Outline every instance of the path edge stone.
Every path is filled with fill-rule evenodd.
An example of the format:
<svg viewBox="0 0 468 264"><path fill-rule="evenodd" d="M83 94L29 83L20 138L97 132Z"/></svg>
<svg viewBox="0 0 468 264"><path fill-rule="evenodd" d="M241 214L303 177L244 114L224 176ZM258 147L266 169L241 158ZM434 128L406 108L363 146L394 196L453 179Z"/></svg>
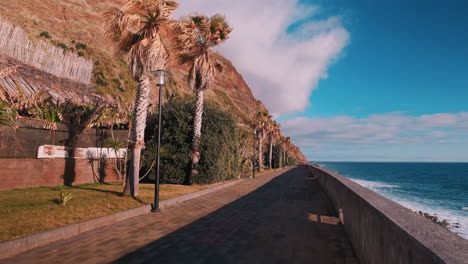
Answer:
<svg viewBox="0 0 468 264"><path fill-rule="evenodd" d="M151 205L150 204L92 219L77 223L67 225L54 229L29 235L12 240L0 243L0 260L9 257L25 252L29 250L55 242L71 238L94 229L112 224L131 218L145 214L151 213ZM160 201L160 207L161 209L176 205L185 201L226 188L244 181L246 179L237 179L232 181L212 187L166 200Z"/></svg>

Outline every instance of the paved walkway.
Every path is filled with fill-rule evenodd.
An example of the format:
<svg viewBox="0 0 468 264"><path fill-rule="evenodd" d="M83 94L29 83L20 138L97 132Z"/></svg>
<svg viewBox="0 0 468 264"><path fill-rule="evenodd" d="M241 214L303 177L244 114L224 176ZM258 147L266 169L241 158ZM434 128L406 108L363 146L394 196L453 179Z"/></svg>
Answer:
<svg viewBox="0 0 468 264"><path fill-rule="evenodd" d="M187 201L156 214L148 214L89 232L71 239L54 243L8 259L0 260L0 263L184 263L347 263L357 263L354 253L341 224L337 224L338 220L327 197L304 168L294 168L288 171L269 173L254 179L247 179L236 185Z"/></svg>

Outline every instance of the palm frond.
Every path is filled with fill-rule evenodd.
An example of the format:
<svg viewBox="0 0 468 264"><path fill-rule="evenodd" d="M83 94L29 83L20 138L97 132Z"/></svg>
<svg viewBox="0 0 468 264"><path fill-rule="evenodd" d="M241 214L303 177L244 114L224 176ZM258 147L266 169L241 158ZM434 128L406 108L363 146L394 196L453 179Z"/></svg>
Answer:
<svg viewBox="0 0 468 264"><path fill-rule="evenodd" d="M107 35L117 42L117 47L120 53L125 56L134 77L138 80L144 74L152 70L163 68L168 56L167 50L162 43L158 33L160 25L170 22L174 11L178 6L177 1L153 0L129 0L127 4L120 9L115 8L107 10L104 14L106 19Z"/></svg>
<svg viewBox="0 0 468 264"><path fill-rule="evenodd" d="M225 17L218 14L211 17L201 14L194 14L183 18L177 25L178 40L178 44L177 48L184 62L191 60L192 64L188 76L188 86L193 90L204 90L208 88L214 80L214 76L219 63L213 57L213 52L210 51L211 48L216 46L227 40L232 29L226 21Z"/></svg>

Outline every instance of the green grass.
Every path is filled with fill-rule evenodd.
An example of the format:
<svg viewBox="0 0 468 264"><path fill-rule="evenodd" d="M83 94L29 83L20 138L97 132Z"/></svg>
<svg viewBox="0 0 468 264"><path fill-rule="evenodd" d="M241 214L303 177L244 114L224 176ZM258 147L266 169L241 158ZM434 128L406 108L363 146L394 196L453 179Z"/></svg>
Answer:
<svg viewBox="0 0 468 264"><path fill-rule="evenodd" d="M10 240L31 234L56 228L69 224L75 223L110 214L152 203L154 198L154 184L140 184L140 194L137 200L130 197L122 197L123 186L120 184L85 184L72 187L41 187L0 191L0 241ZM164 200L200 190L216 185L196 185L190 186L161 184L161 190L160 199ZM73 198L68 202L66 206L60 204L60 191L67 193L73 193Z"/></svg>

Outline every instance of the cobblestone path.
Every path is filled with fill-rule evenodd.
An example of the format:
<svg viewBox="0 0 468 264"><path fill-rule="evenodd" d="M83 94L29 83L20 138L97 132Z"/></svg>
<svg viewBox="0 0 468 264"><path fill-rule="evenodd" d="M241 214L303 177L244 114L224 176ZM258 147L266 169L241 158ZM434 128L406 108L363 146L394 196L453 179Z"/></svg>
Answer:
<svg viewBox="0 0 468 264"><path fill-rule="evenodd" d="M247 179L238 184L182 203L165 209L159 213L150 213L86 233L68 240L56 242L4 260L0 260L0 263L217 263L221 264L228 263L357 263L353 250L329 200L308 172L301 166L293 169L268 173L253 179Z"/></svg>

